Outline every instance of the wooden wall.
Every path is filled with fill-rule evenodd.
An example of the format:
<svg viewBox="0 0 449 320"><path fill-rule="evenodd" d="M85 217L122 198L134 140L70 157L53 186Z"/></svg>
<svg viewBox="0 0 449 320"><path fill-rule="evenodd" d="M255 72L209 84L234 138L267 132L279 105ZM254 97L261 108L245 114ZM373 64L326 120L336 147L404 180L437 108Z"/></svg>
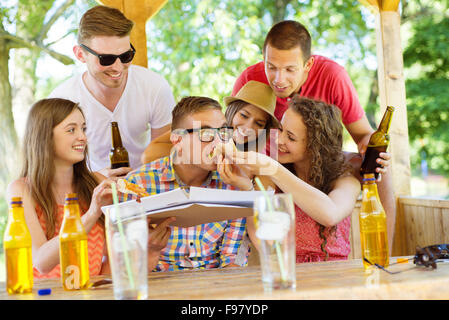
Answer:
<svg viewBox="0 0 449 320"><path fill-rule="evenodd" d="M399 205L395 233L395 240L393 250L393 254L398 255L411 255L415 254L416 246L425 246L444 243L449 243L449 200L426 199L403 196L399 198Z"/></svg>

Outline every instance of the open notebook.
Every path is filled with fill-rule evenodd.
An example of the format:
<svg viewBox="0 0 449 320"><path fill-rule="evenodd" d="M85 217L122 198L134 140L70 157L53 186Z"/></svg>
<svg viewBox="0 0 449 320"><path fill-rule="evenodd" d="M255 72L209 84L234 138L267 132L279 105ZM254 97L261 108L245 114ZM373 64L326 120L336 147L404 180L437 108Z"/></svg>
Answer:
<svg viewBox="0 0 449 320"><path fill-rule="evenodd" d="M151 218L150 222L156 224L169 217L176 216L176 221L171 224L173 226L186 227L207 223L234 219L251 216L253 215L253 202L259 196L263 196L262 191L240 191L190 187L190 194L180 188L170 191L141 198L141 204L134 200L119 203L119 209L122 220L131 219L136 216L147 215ZM111 205L102 207L103 213L107 213L109 209L114 207L114 205ZM275 190L268 190L267 194L273 194Z"/></svg>

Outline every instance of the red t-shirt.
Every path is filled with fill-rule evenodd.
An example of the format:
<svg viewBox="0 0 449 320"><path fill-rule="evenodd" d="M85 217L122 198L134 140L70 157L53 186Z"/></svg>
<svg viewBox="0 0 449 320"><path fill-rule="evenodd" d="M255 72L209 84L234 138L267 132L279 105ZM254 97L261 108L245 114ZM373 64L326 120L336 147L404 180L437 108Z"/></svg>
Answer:
<svg viewBox="0 0 449 320"><path fill-rule="evenodd" d="M325 57L313 54L314 62L306 81L302 86L300 92L301 96L322 101L336 106L342 110L342 121L344 125L349 124L361 119L364 115L364 111L361 106L355 89L347 73L344 68L335 62ZM268 84L263 62L260 62L247 68L237 79L232 92L232 96L236 94L244 84L251 80L262 82ZM288 108L288 102L290 98L277 98L275 113L276 118L280 121L284 113Z"/></svg>

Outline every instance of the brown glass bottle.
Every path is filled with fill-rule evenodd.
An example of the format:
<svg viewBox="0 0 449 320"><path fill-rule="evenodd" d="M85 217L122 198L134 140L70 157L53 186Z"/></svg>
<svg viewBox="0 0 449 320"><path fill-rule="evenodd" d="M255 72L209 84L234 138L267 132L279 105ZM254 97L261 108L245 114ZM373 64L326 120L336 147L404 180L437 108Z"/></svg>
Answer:
<svg viewBox="0 0 449 320"><path fill-rule="evenodd" d="M114 169L122 167L129 167L129 159L127 150L123 146L118 125L118 122L111 122L111 129L112 147L109 154L111 165L111 169Z"/></svg>
<svg viewBox="0 0 449 320"><path fill-rule="evenodd" d="M361 177L365 174L371 173L375 174L375 178L378 179L378 173L376 172L376 168L382 166L376 162L376 160L381 152L385 152L389 144L389 136L388 134L391 123L394 107L388 105L377 130L371 135L365 155L364 159L361 166L360 171Z"/></svg>

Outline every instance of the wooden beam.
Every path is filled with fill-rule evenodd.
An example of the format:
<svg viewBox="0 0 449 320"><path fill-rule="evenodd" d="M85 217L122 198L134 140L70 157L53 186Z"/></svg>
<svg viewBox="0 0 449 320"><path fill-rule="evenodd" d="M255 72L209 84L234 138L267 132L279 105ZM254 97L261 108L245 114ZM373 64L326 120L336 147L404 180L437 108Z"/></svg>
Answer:
<svg viewBox="0 0 449 320"><path fill-rule="evenodd" d="M381 3L380 4L379 6L381 11L395 11L395 13L398 9L399 4L400 0L377 0Z"/></svg>
<svg viewBox="0 0 449 320"><path fill-rule="evenodd" d="M101 4L119 9L128 19L132 20L135 24L130 36L131 42L136 49L136 54L132 64L148 67L148 62L146 36L146 22L152 17L159 12L160 9L165 5L168 0L96 0Z"/></svg>
<svg viewBox="0 0 449 320"><path fill-rule="evenodd" d="M407 116L405 90L405 82L403 70L403 63L400 33L400 17L398 11L380 11L376 16L376 31L377 49L378 69L379 91L381 112L384 112L387 105L395 106L395 110L390 131L391 142L389 151L392 155L392 163L393 183L396 196L410 195L410 180L411 176Z"/></svg>
<svg viewBox="0 0 449 320"><path fill-rule="evenodd" d="M383 11L397 11L399 6L400 0L359 0L360 3L369 8L372 12Z"/></svg>

